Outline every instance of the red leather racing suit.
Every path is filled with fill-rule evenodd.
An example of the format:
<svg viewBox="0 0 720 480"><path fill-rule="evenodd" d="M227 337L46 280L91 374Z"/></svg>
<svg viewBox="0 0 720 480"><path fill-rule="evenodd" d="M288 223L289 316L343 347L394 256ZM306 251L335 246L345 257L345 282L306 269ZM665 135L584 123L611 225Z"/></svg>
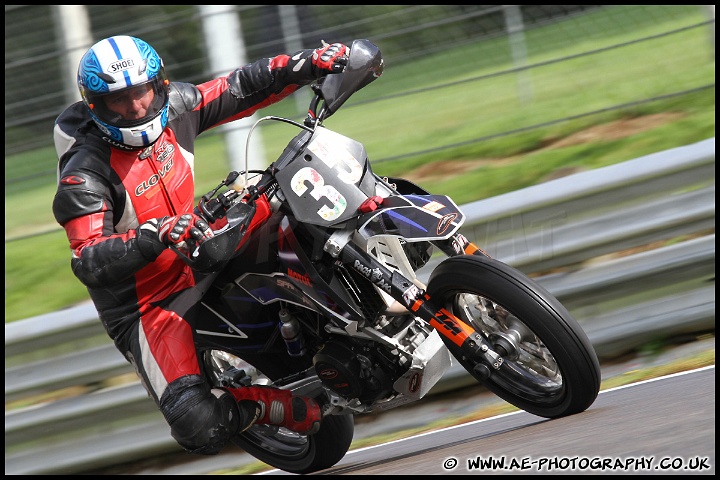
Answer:
<svg viewBox="0 0 720 480"><path fill-rule="evenodd" d="M174 253L139 226L149 219L192 212L194 205L194 146L196 137L206 130L239 118L250 116L257 110L280 100L314 79L292 69L299 57L280 56L263 59L235 70L227 76L198 85L175 83L170 84L170 104L167 128L152 146L139 150L129 150L111 143L94 124L82 102L71 105L56 119L55 142L59 157L58 188L53 204L54 217L66 230L72 252L71 266L74 273L87 288L106 330L118 348L135 367L147 390L158 404L171 426L207 399L210 389L202 381L190 326L183 318L185 307L179 308L170 303L177 295L197 282L192 270ZM176 426L172 434L185 448L198 450L215 440L184 441L195 434L184 431L196 428ZM253 224L263 221L269 211L259 205ZM306 58L313 52L309 49L302 57Z"/></svg>

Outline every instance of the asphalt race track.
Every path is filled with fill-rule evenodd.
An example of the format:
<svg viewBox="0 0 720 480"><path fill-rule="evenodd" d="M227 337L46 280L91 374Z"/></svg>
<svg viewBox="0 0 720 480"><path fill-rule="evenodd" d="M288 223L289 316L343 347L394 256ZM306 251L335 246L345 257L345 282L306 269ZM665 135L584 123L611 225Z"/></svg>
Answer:
<svg viewBox="0 0 720 480"><path fill-rule="evenodd" d="M715 474L715 370L713 366L601 392L595 403L585 412L566 418L549 420L523 412L516 412L350 452L335 467L316 473L339 475L433 475L494 473L499 474L539 473L544 474ZM274 470L263 474L288 474Z"/></svg>

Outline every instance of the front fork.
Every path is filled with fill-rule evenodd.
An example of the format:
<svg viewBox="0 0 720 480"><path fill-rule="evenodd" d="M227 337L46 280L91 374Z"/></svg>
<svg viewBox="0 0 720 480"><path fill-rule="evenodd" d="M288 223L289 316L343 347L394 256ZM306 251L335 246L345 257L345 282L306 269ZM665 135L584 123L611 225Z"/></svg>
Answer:
<svg viewBox="0 0 720 480"><path fill-rule="evenodd" d="M423 319L441 335L458 347L461 355L482 362L476 367L476 371L482 378L487 378L490 374L488 367L498 371L504 359L494 351L491 344L471 326L444 308L436 306L427 293L401 274L389 269L375 258L351 244L346 244L339 253L338 261L348 268L352 268L368 279L372 283L398 301L417 316ZM485 252L470 242L463 235L457 234L446 241L435 244L450 256L469 254L488 256Z"/></svg>

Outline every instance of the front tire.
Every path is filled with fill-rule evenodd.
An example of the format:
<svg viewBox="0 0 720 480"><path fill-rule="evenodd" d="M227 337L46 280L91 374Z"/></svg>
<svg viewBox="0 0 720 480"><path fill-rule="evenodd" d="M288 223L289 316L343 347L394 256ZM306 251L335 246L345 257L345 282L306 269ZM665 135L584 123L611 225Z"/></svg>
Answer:
<svg viewBox="0 0 720 480"><path fill-rule="evenodd" d="M494 393L506 401L530 413L547 418L557 418L585 411L596 400L600 385L600 366L595 352L583 329L560 302L541 286L518 270L492 258L473 255L446 258L431 274L427 290L435 306L442 306L470 325L489 342L492 347L502 358L498 369L464 356L458 346L442 337L448 349L470 374Z"/></svg>

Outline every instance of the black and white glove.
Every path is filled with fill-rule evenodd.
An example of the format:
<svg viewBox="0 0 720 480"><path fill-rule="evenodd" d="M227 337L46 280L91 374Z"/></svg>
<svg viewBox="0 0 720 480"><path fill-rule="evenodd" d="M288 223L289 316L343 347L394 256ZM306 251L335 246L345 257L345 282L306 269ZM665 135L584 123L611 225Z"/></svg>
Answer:
<svg viewBox="0 0 720 480"><path fill-rule="evenodd" d="M212 231L206 221L192 213L187 213L179 216L165 217L158 220L157 233L159 240L167 246L175 247L179 249L189 249L188 242L192 243L197 246L213 236Z"/></svg>

